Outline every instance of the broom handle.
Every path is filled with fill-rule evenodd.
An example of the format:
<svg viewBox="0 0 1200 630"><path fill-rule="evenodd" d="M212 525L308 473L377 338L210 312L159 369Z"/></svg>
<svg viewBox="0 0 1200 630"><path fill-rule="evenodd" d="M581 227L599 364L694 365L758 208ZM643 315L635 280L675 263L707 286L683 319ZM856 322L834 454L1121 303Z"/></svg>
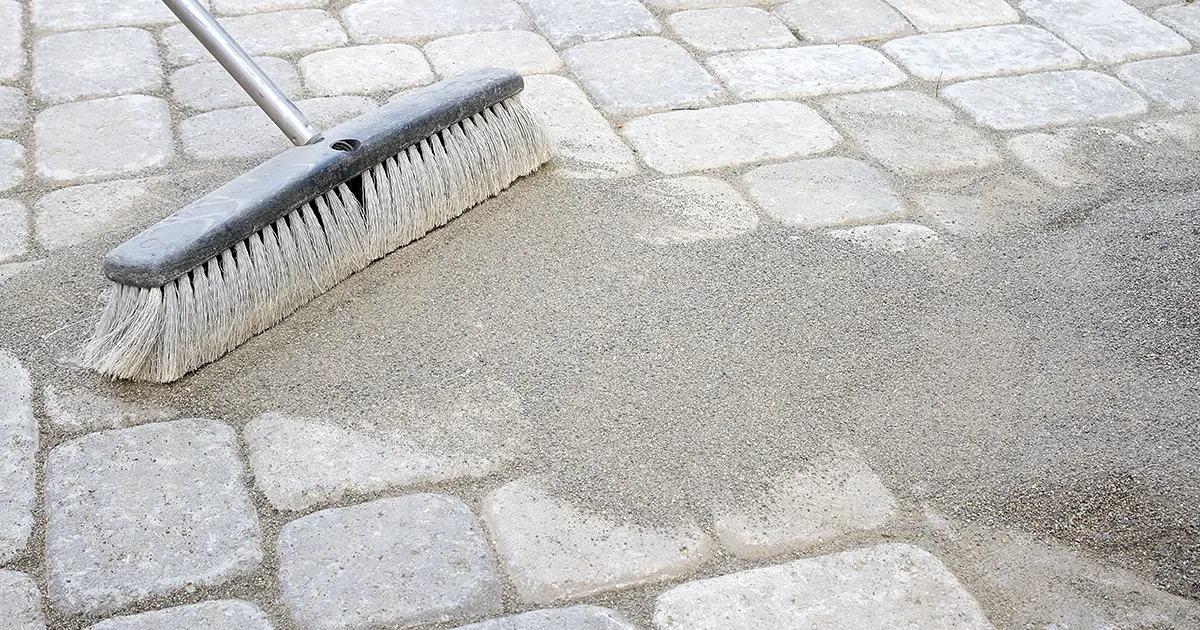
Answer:
<svg viewBox="0 0 1200 630"><path fill-rule="evenodd" d="M241 86L246 92L297 147L312 144L322 139L320 131L311 123L214 18L198 0L162 0L179 19Z"/></svg>

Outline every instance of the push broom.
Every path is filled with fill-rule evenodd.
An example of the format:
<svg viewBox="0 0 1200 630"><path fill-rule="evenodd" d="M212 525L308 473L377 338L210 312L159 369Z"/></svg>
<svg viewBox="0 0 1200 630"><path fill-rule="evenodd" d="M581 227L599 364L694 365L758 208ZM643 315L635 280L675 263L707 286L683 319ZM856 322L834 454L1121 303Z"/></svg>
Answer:
<svg viewBox="0 0 1200 630"><path fill-rule="evenodd" d="M437 228L543 165L550 157L550 142L538 119L519 101L523 78L508 70L486 69L465 73L404 97L370 113L330 129L322 136L197 0L163 0L295 145L187 206L109 252L103 263L105 275L113 282L94 334L81 353L84 365L115 378L168 383L224 355L371 262Z"/></svg>

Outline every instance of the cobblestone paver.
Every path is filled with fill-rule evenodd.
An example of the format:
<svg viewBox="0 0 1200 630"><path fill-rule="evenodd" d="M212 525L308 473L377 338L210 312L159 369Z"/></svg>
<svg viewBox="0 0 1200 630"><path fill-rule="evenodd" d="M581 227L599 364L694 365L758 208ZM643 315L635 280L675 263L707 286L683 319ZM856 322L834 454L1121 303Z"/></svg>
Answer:
<svg viewBox="0 0 1200 630"><path fill-rule="evenodd" d="M116 180L107 182L63 188L47 194L39 199L35 207L36 219L36 236L39 244L49 250L64 248L84 242L106 233L131 210L153 202L157 199L150 191L145 180Z"/></svg>
<svg viewBox="0 0 1200 630"><path fill-rule="evenodd" d="M907 20L882 0L794 0L776 8L775 13L806 40L818 43L856 42L896 37L913 33L914 29Z"/></svg>
<svg viewBox="0 0 1200 630"><path fill-rule="evenodd" d="M89 29L105 27L159 24L171 22L176 18L163 3L150 0L105 1L87 0L29 0L32 6L30 22L36 27L49 30L64 30Z"/></svg>
<svg viewBox="0 0 1200 630"><path fill-rule="evenodd" d="M43 402L51 424L57 429L69 433L80 433L106 429L124 428L137 425L168 420L178 416L178 412L167 408L138 404L110 398L81 389L48 386L43 389Z"/></svg>
<svg viewBox="0 0 1200 630"><path fill-rule="evenodd" d="M1102 63L1114 63L1147 57L1187 52L1191 47L1187 40L1141 13L1121 0L1024 0L1020 6L1032 18L1060 36L1090 59Z"/></svg>
<svg viewBox="0 0 1200 630"><path fill-rule="evenodd" d="M175 100L191 108L201 111L253 105L253 101L216 62L197 64L178 69L171 74L169 82ZM297 72L290 62L276 57L258 57L254 59L282 91L293 99L300 94L300 83Z"/></svg>
<svg viewBox="0 0 1200 630"><path fill-rule="evenodd" d="M978 122L994 129L1013 130L1059 125L1088 123L1122 119L1144 113L1147 109L1145 100L1111 76L1092 71L1079 70L1035 74L1009 78L980 79L952 85L942 91L946 98L966 111Z"/></svg>
<svg viewBox="0 0 1200 630"><path fill-rule="evenodd" d="M83 181L156 170L166 166L174 153L170 110L165 100L143 95L132 95L64 104L45 110L38 115L33 126L36 149L37 174L46 179L58 182Z"/></svg>
<svg viewBox="0 0 1200 630"><path fill-rule="evenodd" d="M19 77L25 65L27 54L23 46L23 38L22 17L24 12L21 4L12 0L0 0L0 82L13 80Z"/></svg>
<svg viewBox="0 0 1200 630"><path fill-rule="evenodd" d="M203 160L220 160L271 155L289 147L288 141L280 135L269 119L255 106L202 113L182 121L179 132L184 152L191 157ZM326 129L375 109L377 105L375 101L355 96L339 96L296 101L298 108L318 126Z"/></svg>
<svg viewBox="0 0 1200 630"><path fill-rule="evenodd" d="M544 37L527 31L499 31L458 35L435 40L424 47L424 51L436 71L444 77L483 67L496 67L509 68L526 75L531 74L555 72L563 66L561 59Z"/></svg>
<svg viewBox="0 0 1200 630"><path fill-rule="evenodd" d="M471 32L525 28L528 24L528 19L517 4L511 0L365 0L349 6L342 11L342 16L350 35L356 42L369 43L398 41L410 42Z"/></svg>
<svg viewBox="0 0 1200 630"><path fill-rule="evenodd" d="M14 141L0 139L0 192L6 191L20 184L25 179L25 150L22 145Z"/></svg>
<svg viewBox="0 0 1200 630"><path fill-rule="evenodd" d="M23 126L27 119L28 113L27 99L20 89L0 86L0 135L12 134Z"/></svg>
<svg viewBox="0 0 1200 630"><path fill-rule="evenodd" d="M581 44L564 52L564 60L603 109L617 115L631 115L653 111L696 107L715 103L721 94L719 85L680 45L660 37L641 37Z"/></svg>
<svg viewBox="0 0 1200 630"><path fill-rule="evenodd" d="M37 423L32 408L32 386L26 369L10 354L0 351L0 478L5 481L0 487L0 565L6 564L24 551L34 525L31 512L36 498L34 460L38 445Z"/></svg>
<svg viewBox="0 0 1200 630"><path fill-rule="evenodd" d="M1118 75L1123 81L1139 90L1153 101L1172 109L1200 109L1200 53L1186 56L1142 61L1130 63L1119 68Z"/></svg>
<svg viewBox="0 0 1200 630"><path fill-rule="evenodd" d="M782 47L796 44L797 40L788 27L764 10L752 7L735 7L731 8L687 11L672 14L668 20L670 27L686 43L703 52L715 52Z"/></svg>
<svg viewBox="0 0 1200 630"><path fill-rule="evenodd" d="M5 630L45 630L41 607L41 597L36 584L28 575L14 571L0 570L0 623ZM605 626L595 626L600 629Z"/></svg>
<svg viewBox="0 0 1200 630"><path fill-rule="evenodd" d="M902 211L903 203L881 173L861 161L839 157L831 157L758 167L745 175L744 182L752 198L769 214L787 224L809 227L827 226L850 221L874 220L887 218Z"/></svg>
<svg viewBox="0 0 1200 630"><path fill-rule="evenodd" d="M519 0L538 27L555 46L564 47L589 41L611 39L636 35L649 35L661 32L661 26L651 13L637 0L592 0L588 2L579 2L572 0Z"/></svg>
<svg viewBox="0 0 1200 630"><path fill-rule="evenodd" d="M595 109L581 88L569 79L553 75L539 75L526 78L526 89L522 98L545 122L555 144L555 156L552 163L557 171L575 177L595 178L633 175L639 171L633 152L621 140L599 111Z"/></svg>
<svg viewBox="0 0 1200 630"><path fill-rule="evenodd" d="M848 92L888 88L904 82L907 78L901 70L876 51L857 45L832 45L729 53L710 58L708 65L730 90L743 99L772 99L809 97Z"/></svg>
<svg viewBox="0 0 1200 630"><path fill-rule="evenodd" d="M1005 0L886 0L902 13L922 32L943 31L1016 22L1021 18Z"/></svg>
<svg viewBox="0 0 1200 630"><path fill-rule="evenodd" d="M61 102L89 97L123 95L156 90L162 85L162 72L158 59L158 46L153 36L148 31L132 28L107 29L61 33L41 38L35 44L33 55L32 85L37 96L50 101Z"/></svg>
<svg viewBox="0 0 1200 630"><path fill-rule="evenodd" d="M1157 11L1152 15L1159 21L1171 27L1194 42L1200 42L1200 8L1193 3L1165 7Z"/></svg>
<svg viewBox="0 0 1200 630"><path fill-rule="evenodd" d="M580 605L567 608L535 611L461 627L456 630L635 630L635 626L626 621L615 611L595 606Z"/></svg>
<svg viewBox="0 0 1200 630"><path fill-rule="evenodd" d="M28 249L28 241L29 231L25 208L21 203L11 200L0 200L0 262L2 262L22 256Z"/></svg>
<svg viewBox="0 0 1200 630"><path fill-rule="evenodd" d="M272 630L272 626L264 612L252 603L236 600L223 600L177 607L110 619L89 627L85 630L165 630L169 629L192 630Z"/></svg>
<svg viewBox="0 0 1200 630"><path fill-rule="evenodd" d="M311 54L300 60L299 67L306 86L312 93L322 96L330 96L346 94L365 94L388 91L393 92L422 85L434 81L434 75L427 61L417 48L403 44L381 44L334 49Z"/></svg>
<svg viewBox="0 0 1200 630"><path fill-rule="evenodd" d="M280 55L305 53L341 45L347 42L347 34L337 20L323 10L305 9L226 18L220 20L222 25L250 55ZM162 36L169 60L176 64L185 64L212 61L212 57L183 25L167 27Z"/></svg>
<svg viewBox="0 0 1200 630"><path fill-rule="evenodd" d="M1003 25L945 33L924 34L891 41L884 45L885 52L901 61L907 70L920 78L933 81L952 81L990 76L1025 73L1035 71L1069 69L1082 65L1084 57L1044 30L1026 25Z"/></svg>

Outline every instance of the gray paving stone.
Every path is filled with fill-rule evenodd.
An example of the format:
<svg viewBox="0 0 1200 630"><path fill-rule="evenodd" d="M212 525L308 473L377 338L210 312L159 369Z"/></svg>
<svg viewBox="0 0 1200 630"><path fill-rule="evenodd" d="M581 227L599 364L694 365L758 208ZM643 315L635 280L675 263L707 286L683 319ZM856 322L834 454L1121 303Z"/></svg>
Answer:
<svg viewBox="0 0 1200 630"><path fill-rule="evenodd" d="M554 143L555 151L551 163L555 172L569 177L588 178L621 177L636 174L638 170L636 159L629 147L624 144L601 114L595 109L582 90L573 82L561 76L549 75L525 76L526 86L521 98L545 123Z"/></svg>
<svg viewBox="0 0 1200 630"><path fill-rule="evenodd" d="M25 254L28 249L28 222L25 207L18 201L6 199L0 199L0 262L17 258Z"/></svg>
<svg viewBox="0 0 1200 630"><path fill-rule="evenodd" d="M796 0L777 7L774 12L806 40L816 43L830 43L864 41L897 37L915 32L907 20L882 0Z"/></svg>
<svg viewBox="0 0 1200 630"><path fill-rule="evenodd" d="M655 208L655 214L637 225L634 237L655 245L667 246L734 238L755 229L759 222L755 210L736 189L722 180L706 177L694 176L654 181L639 189L637 193L647 208Z"/></svg>
<svg viewBox="0 0 1200 630"><path fill-rule="evenodd" d="M909 223L889 223L880 225L868 225L827 231L826 235L833 238L850 242L872 251L900 253L937 244L940 238L936 231L922 225Z"/></svg>
<svg viewBox="0 0 1200 630"><path fill-rule="evenodd" d="M921 78L932 81L952 81L989 76L1016 74L1038 71L1067 69L1081 66L1084 60L1080 54L1046 31L1029 25L1002 25L945 33L935 33L912 36L888 42L882 48L887 54L899 60L909 72Z"/></svg>
<svg viewBox="0 0 1200 630"><path fill-rule="evenodd" d="M650 7L668 10L720 8L743 6L769 6L777 4L785 0L643 0Z"/></svg>
<svg viewBox="0 0 1200 630"><path fill-rule="evenodd" d="M32 510L36 500L34 459L38 446L38 429L31 405L32 387L28 373L14 356L0 349L0 480L4 480L0 487L0 565L6 564L25 551L33 526Z"/></svg>
<svg viewBox="0 0 1200 630"><path fill-rule="evenodd" d="M798 630L847 630L865 628L939 628L959 630L992 630L979 604L937 558L920 548L904 544L889 543L875 546L687 583L663 593L657 600L653 623L660 630L711 630L735 628L788 628Z"/></svg>
<svg viewBox="0 0 1200 630"><path fill-rule="evenodd" d="M253 101L217 62L198 64L181 68L171 74L169 81L174 99L183 105L202 111L252 105ZM295 100L300 94L300 82L296 71L290 62L274 57L258 57L254 59L284 93Z"/></svg>
<svg viewBox="0 0 1200 630"><path fill-rule="evenodd" d="M51 424L55 429L68 433L78 433L109 429L122 428L172 419L180 415L175 411L148 404L136 404L95 394L81 388L46 386L43 391L43 403Z"/></svg>
<svg viewBox="0 0 1200 630"><path fill-rule="evenodd" d="M27 575L14 571L0 570L0 626L7 630L45 630L41 608L41 597L35 582ZM594 626L599 629L605 626Z"/></svg>
<svg viewBox="0 0 1200 630"><path fill-rule="evenodd" d="M9 140L0 140L0 192L6 191L18 185L25 179L25 150L19 143Z"/></svg>
<svg viewBox="0 0 1200 630"><path fill-rule="evenodd" d="M264 612L252 603L239 600L220 600L170 608L110 619L91 626L84 630L272 630L272 626Z"/></svg>
<svg viewBox="0 0 1200 630"><path fill-rule="evenodd" d="M747 103L714 108L657 114L631 120L623 126L622 132L631 142L648 165L668 175L814 154L830 149L840 141L841 136L812 109L799 103L774 101L755 103Z"/></svg>
<svg viewBox="0 0 1200 630"><path fill-rule="evenodd" d="M345 47L311 54L300 60L299 67L306 86L311 93L320 96L331 96L343 94L364 94L413 88L433 82L435 77L427 61L417 48L404 44L377 44L371 45Z"/></svg>
<svg viewBox="0 0 1200 630"><path fill-rule="evenodd" d="M1200 53L1186 56L1158 59L1135 62L1122 66L1117 73L1124 82L1134 87L1155 102L1172 109L1193 109L1200 108Z"/></svg>
<svg viewBox="0 0 1200 630"><path fill-rule="evenodd" d="M98 432L59 445L49 452L45 468L46 536L45 542L49 597L56 608L66 613L103 613L146 598L164 596L189 588L218 585L256 569L261 561L257 515L244 484L245 472L237 454L236 433L225 424L204 420L180 420L124 429Z"/></svg>
<svg viewBox="0 0 1200 630"><path fill-rule="evenodd" d="M1157 20L1171 27L1194 42L1200 42L1200 5L1190 3L1166 7L1156 11L1153 15Z"/></svg>
<svg viewBox="0 0 1200 630"><path fill-rule="evenodd" d="M128 223L133 216L132 211L146 206L169 203L150 192L146 179L132 180L119 180L69 187L46 194L35 204L37 241L46 249L54 250L75 245L111 232L114 227Z"/></svg>
<svg viewBox="0 0 1200 630"><path fill-rule="evenodd" d="M530 24L522 9L513 0L367 0L349 5L341 14L353 40L360 43L388 42L392 41L415 42L440 37L473 32L527 28Z"/></svg>
<svg viewBox="0 0 1200 630"><path fill-rule="evenodd" d="M766 11L751 7L735 7L731 8L685 11L672 14L667 19L669 26L685 43L702 52L718 52L783 47L798 44L797 39L785 25Z"/></svg>
<svg viewBox="0 0 1200 630"><path fill-rule="evenodd" d="M1200 151L1200 113L1185 113L1138 121L1130 132L1141 141L1154 145L1168 144L1172 146L1181 146Z"/></svg>
<svg viewBox="0 0 1200 630"><path fill-rule="evenodd" d="M708 58L707 65L736 96L745 99L791 99L858 91L882 89L898 85L908 79L904 73L881 54L862 45L836 45L808 46L796 48L726 53Z"/></svg>
<svg viewBox="0 0 1200 630"><path fill-rule="evenodd" d="M579 605L567 608L534 611L460 627L455 630L636 630L634 626L626 621L616 611L591 605Z"/></svg>
<svg viewBox="0 0 1200 630"><path fill-rule="evenodd" d="M961 122L955 113L933 97L910 91L886 91L835 97L825 102L825 108L832 120L867 153L893 172L908 176L975 168L984 168L1001 162L1002 158L991 142L975 129Z"/></svg>
<svg viewBox="0 0 1200 630"><path fill-rule="evenodd" d="M163 75L158 58L158 48L154 38L149 32L134 28L115 28L54 34L39 39L34 46L32 76L32 87L37 97L54 102L63 102L85 98L137 93L157 90L161 87Z"/></svg>
<svg viewBox="0 0 1200 630"><path fill-rule="evenodd" d="M212 0L212 11L218 15L239 15L296 9L311 8L322 8L328 4L328 0Z"/></svg>
<svg viewBox="0 0 1200 630"><path fill-rule="evenodd" d="M912 195L912 200L919 209L939 231L959 235L974 236L1016 229L1028 230L1028 226L1044 224L1039 213L1054 199L1042 186L1023 177L1006 174L999 177L978 182L965 191L946 193L917 193Z"/></svg>
<svg viewBox="0 0 1200 630"><path fill-rule="evenodd" d="M824 227L854 221L885 219L902 211L904 204L880 173L862 162L848 158L832 157L784 163L759 167L744 176L743 181L751 196L764 211L785 223L805 227Z"/></svg>
<svg viewBox="0 0 1200 630"><path fill-rule="evenodd" d="M544 604L666 580L688 574L712 555L712 542L699 528L693 525L667 530L655 530L593 516L547 494L539 478L524 478L505 485L486 496L483 501L484 519L517 592L524 600L537 604Z"/></svg>
<svg viewBox="0 0 1200 630"><path fill-rule="evenodd" d="M623 116L672 109L697 107L715 103L721 96L720 86L681 46L669 40L657 37L640 37L580 44L564 52L563 57L569 67L600 106L610 113Z"/></svg>
<svg viewBox="0 0 1200 630"><path fill-rule="evenodd" d="M457 35L436 40L424 46L424 51L437 72L444 77L483 67L496 67L509 68L525 75L558 71L563 65L557 53L543 37L535 33L524 31L497 31Z"/></svg>
<svg viewBox="0 0 1200 630"><path fill-rule="evenodd" d="M0 135L6 135L15 133L24 125L28 118L27 101L23 91L17 88L0 87Z"/></svg>
<svg viewBox="0 0 1200 630"><path fill-rule="evenodd" d="M179 132L184 151L188 156L203 160L217 160L258 157L275 154L291 146L281 131L256 107L245 107L202 113L182 121ZM297 106L319 129L326 129L377 108L376 102L362 97L342 96L297 101Z"/></svg>
<svg viewBox="0 0 1200 630"><path fill-rule="evenodd" d="M284 55L301 54L343 45L348 41L347 35L338 21L324 11L315 9L301 9L225 18L218 20L235 40L251 55ZM166 28L162 37L168 58L173 64L180 65L213 61L212 57L185 27L179 24Z"/></svg>
<svg viewBox="0 0 1200 630"><path fill-rule="evenodd" d="M160 1L152 0L32 0L31 21L38 28L50 30L70 30L169 23L176 21L175 15ZM205 7L209 5L208 0L200 0Z"/></svg>
<svg viewBox="0 0 1200 630"><path fill-rule="evenodd" d="M1187 52L1191 47L1188 41L1168 28L1156 22L1121 0L1023 0L1019 6L1030 17L1064 39L1090 59L1099 63L1117 63L1142 58Z"/></svg>
<svg viewBox="0 0 1200 630"><path fill-rule="evenodd" d="M611 39L636 35L649 35L661 32L661 26L651 13L637 0L590 0L584 3L573 0L518 0L530 15L537 26L555 46L565 47L589 41Z"/></svg>
<svg viewBox="0 0 1200 630"><path fill-rule="evenodd" d="M454 497L432 494L419 494L317 512L286 524L279 533L278 548L283 599L295 620L306 630L403 626L458 621L476 616L497 614L501 610L499 577L469 507Z"/></svg>
<svg viewBox="0 0 1200 630"><path fill-rule="evenodd" d="M0 82L14 81L20 77L25 65L26 55L23 44L22 5L12 0L0 0Z"/></svg>
<svg viewBox="0 0 1200 630"><path fill-rule="evenodd" d="M1078 129L1069 128L1052 133L1035 133L1018 135L1006 142L1010 152L1026 167L1038 175L1043 180L1061 188L1074 188L1100 183L1101 176L1083 164L1080 153L1085 149L1077 143Z"/></svg>
<svg viewBox="0 0 1200 630"><path fill-rule="evenodd" d="M1018 22L1021 16L1004 0L886 0L908 18L918 30L923 32L956 30L966 28Z"/></svg>
<svg viewBox="0 0 1200 630"><path fill-rule="evenodd" d="M58 105L41 112L34 121L35 154L38 176L52 181L63 182L104 178L164 167L174 154L170 112L164 100L144 95L130 95Z"/></svg>
<svg viewBox="0 0 1200 630"><path fill-rule="evenodd" d="M1112 77L1092 71L1075 70L1043 73L1012 77L973 80L949 86L942 90L942 96L968 113L980 124L999 130L1015 130L1049 126L1086 123L1121 119L1143 114L1148 108L1141 97Z"/></svg>

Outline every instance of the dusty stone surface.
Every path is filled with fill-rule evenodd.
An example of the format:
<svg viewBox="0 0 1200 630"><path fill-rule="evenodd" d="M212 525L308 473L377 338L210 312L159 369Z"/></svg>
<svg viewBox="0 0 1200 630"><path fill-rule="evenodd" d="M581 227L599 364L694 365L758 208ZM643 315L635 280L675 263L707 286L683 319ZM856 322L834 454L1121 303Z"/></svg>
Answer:
<svg viewBox="0 0 1200 630"><path fill-rule="evenodd" d="M899 253L934 245L940 240L939 233L923 225L908 223L889 223L880 225L871 225L827 231L826 235L833 238L850 242L872 251Z"/></svg>
<svg viewBox="0 0 1200 630"><path fill-rule="evenodd" d="M258 107L244 107L203 113L181 121L179 135L185 152L188 156L203 160L217 160L265 156L280 152L292 145ZM377 108L377 104L368 98L353 96L341 96L309 99L296 102L299 109L320 129L327 129Z"/></svg>
<svg viewBox="0 0 1200 630"><path fill-rule="evenodd" d="M601 40L632 36L657 34L662 30L656 18L637 0L591 0L587 2L578 2L571 0L519 0L538 28L555 46L566 47L589 41Z"/></svg>
<svg viewBox="0 0 1200 630"><path fill-rule="evenodd" d="M109 429L122 428L173 419L179 415L175 410L142 405L98 395L81 388L57 387L50 385L43 389L43 402L52 427L68 433L78 433Z"/></svg>
<svg viewBox="0 0 1200 630"><path fill-rule="evenodd" d="M575 83L563 77L551 75L525 76L526 88L520 97L545 123L554 143L555 151L551 164L555 171L566 176L584 178L632 176L638 169L633 152L624 143Z"/></svg>
<svg viewBox="0 0 1200 630"><path fill-rule="evenodd" d="M15 187L25 179L25 151L23 146L15 141L0 139L0 193Z"/></svg>
<svg viewBox="0 0 1200 630"><path fill-rule="evenodd" d="M1082 65L1084 57L1045 30L1028 25L1002 25L947 33L935 33L912 36L888 42L883 46L884 52L900 61L909 72L923 79L934 81L952 81L989 76L1027 73L1037 71L1070 69Z"/></svg>
<svg viewBox="0 0 1200 630"><path fill-rule="evenodd" d="M1110 64L1148 57L1187 52L1191 47L1188 41L1168 28L1156 22L1121 0L1023 0L1019 6L1027 15L1064 39L1090 59L1099 63Z"/></svg>
<svg viewBox="0 0 1200 630"><path fill-rule="evenodd" d="M1112 77L1092 71L1074 70L1010 77L972 80L947 87L942 90L943 97L963 109L982 125L1001 130L1012 130L1123 119L1144 113L1148 107L1141 97Z"/></svg>
<svg viewBox="0 0 1200 630"><path fill-rule="evenodd" d="M1008 175L986 181L987 186L975 186L966 191L937 193L933 192L912 194L911 199L915 205L929 220L929 225L941 232L956 235L975 236L1012 230L1035 223L1039 220L1038 209L1042 208L1049 197L1039 182L1017 175Z"/></svg>
<svg viewBox="0 0 1200 630"><path fill-rule="evenodd" d="M0 623L5 630L45 630L41 606L41 597L35 582L25 574L14 571L0 570ZM605 626L594 626L599 629Z"/></svg>
<svg viewBox="0 0 1200 630"><path fill-rule="evenodd" d="M93 97L122 95L156 90L161 87L163 75L158 59L158 47L152 34L144 30L133 28L115 28L54 34L38 39L33 51L32 84L35 94L40 98L55 102L61 102Z"/></svg>
<svg viewBox="0 0 1200 630"><path fill-rule="evenodd" d="M163 3L152 0L33 0L30 19L35 27L50 30L72 30L119 26L149 25L174 22L176 18ZM208 0L200 0L205 7L209 5Z"/></svg>
<svg viewBox="0 0 1200 630"><path fill-rule="evenodd" d="M1007 143L1008 148L1019 161L1045 181L1059 187L1077 187L1098 183L1098 176L1089 170L1073 163L1076 149L1069 132L1037 133L1024 134L1011 138Z"/></svg>
<svg viewBox="0 0 1200 630"><path fill-rule="evenodd" d="M264 612L254 604L239 600L220 600L170 608L110 619L91 626L85 630L166 630L170 629L189 630L272 630L272 626Z"/></svg>
<svg viewBox="0 0 1200 630"><path fill-rule="evenodd" d="M37 116L33 125L37 174L42 178L57 182L87 181L140 172L164 167L172 157L174 140L171 131L171 117L166 101L140 94L62 104L45 110Z"/></svg>
<svg viewBox="0 0 1200 630"><path fill-rule="evenodd" d="M341 13L352 38L358 43L371 43L396 41L411 42L471 32L498 30L521 29L529 26L528 20L519 6L511 0L367 0L347 6Z"/></svg>
<svg viewBox="0 0 1200 630"><path fill-rule="evenodd" d="M217 62L191 65L177 70L171 74L169 82L174 99L184 105L200 111L254 105L252 100ZM290 62L276 57L256 57L255 61L280 89L291 98L296 99L300 93L300 83L297 72Z"/></svg>
<svg viewBox="0 0 1200 630"><path fill-rule="evenodd" d="M29 374L16 358L0 349L0 477L5 483L0 484L0 565L6 564L24 552L33 527L32 512L36 499L34 459L38 446L38 429L31 405L32 389Z"/></svg>
<svg viewBox="0 0 1200 630"><path fill-rule="evenodd" d="M785 223L805 227L820 227L853 221L882 219L903 211L903 203L880 172L861 162L850 158L832 157L784 163L759 167L744 176L743 181L751 196L764 211Z"/></svg>
<svg viewBox="0 0 1200 630"><path fill-rule="evenodd" d="M212 11L218 15L239 15L292 9L313 8L325 7L329 0L212 0Z"/></svg>
<svg viewBox="0 0 1200 630"><path fill-rule="evenodd" d="M667 19L669 26L683 41L702 52L719 52L781 47L794 45L798 42L787 26L764 10L752 7L734 7L730 8L686 11L671 14Z"/></svg>
<svg viewBox="0 0 1200 630"><path fill-rule="evenodd" d="M120 180L63 188L47 194L40 198L35 206L37 240L44 247L51 250L72 246L102 235L129 218L131 211L154 203L160 200L151 192L147 180Z"/></svg>
<svg viewBox="0 0 1200 630"><path fill-rule="evenodd" d="M1153 14L1154 18L1172 28L1194 42L1200 42L1200 8L1192 4L1179 4L1160 9Z"/></svg>
<svg viewBox="0 0 1200 630"><path fill-rule="evenodd" d="M299 67L306 86L313 94L321 96L334 96L344 94L367 94L376 92L395 91L431 83L435 78L425 58L417 48L403 44L380 44L374 45L346 47L311 54L300 60Z"/></svg>
<svg viewBox="0 0 1200 630"><path fill-rule="evenodd" d="M23 46L22 5L14 0L0 0L0 82L12 81L20 77L26 63L26 53Z"/></svg>
<svg viewBox="0 0 1200 630"><path fill-rule="evenodd" d="M525 75L558 71L562 66L561 59L545 38L535 33L524 31L497 31L492 32L465 34L438 39L424 46L424 51L437 72L444 77L483 67L496 67L509 68Z"/></svg>
<svg viewBox="0 0 1200 630"><path fill-rule="evenodd" d="M668 10L695 9L717 8L743 6L768 6L777 4L783 0L645 0L646 4L653 8Z"/></svg>
<svg viewBox="0 0 1200 630"><path fill-rule="evenodd" d="M799 103L774 101L770 102L740 104L699 110L662 113L635 119L624 125L622 132L637 149L649 166L667 174L675 174L818 153L830 149L840 141L840 135L812 109Z"/></svg>
<svg viewBox="0 0 1200 630"><path fill-rule="evenodd" d="M1171 109L1200 109L1200 54L1135 62L1122 66L1117 73L1121 79L1154 101Z"/></svg>
<svg viewBox="0 0 1200 630"><path fill-rule="evenodd" d="M907 17L917 29L923 32L954 30L975 27L1017 22L1021 16L1004 0L886 0L894 7Z"/></svg>
<svg viewBox="0 0 1200 630"><path fill-rule="evenodd" d="M907 76L880 53L859 45L848 44L726 53L709 58L707 64L712 70L734 94L743 99L803 98L831 94L889 88L904 82Z"/></svg>
<svg viewBox="0 0 1200 630"><path fill-rule="evenodd" d="M55 608L67 613L106 612L147 597L164 596L191 586L217 585L256 569L261 560L257 514L244 483L245 471L238 457L235 431L221 423L203 420L181 420L90 434L55 447L46 458L45 477L48 595Z"/></svg>
<svg viewBox="0 0 1200 630"><path fill-rule="evenodd" d="M278 549L283 598L297 624L306 630L415 625L453 621L500 613L500 581L470 509L459 500L445 495L419 494L317 512L286 524L279 534Z"/></svg>
<svg viewBox="0 0 1200 630"><path fill-rule="evenodd" d="M28 249L28 222L25 207L19 201L4 199L0 199L0 262L17 258L25 254Z"/></svg>
<svg viewBox="0 0 1200 630"><path fill-rule="evenodd" d="M544 604L666 580L688 574L712 555L712 542L695 524L658 530L613 521L581 512L567 503L548 494L538 478L528 477L502 486L484 498L483 515L497 550L521 598L536 604Z"/></svg>
<svg viewBox="0 0 1200 630"><path fill-rule="evenodd" d="M17 88L0 86L0 135L12 134L21 128L27 120L28 116L27 100L23 92Z"/></svg>
<svg viewBox="0 0 1200 630"><path fill-rule="evenodd" d="M757 228L758 220L756 212L737 190L727 183L718 179L694 176L672 179L659 180L648 186L642 195L655 208L659 209L658 215L638 228L634 237L654 245L667 246L734 238Z"/></svg>
<svg viewBox="0 0 1200 630"><path fill-rule="evenodd" d="M286 55L301 54L342 45L347 42L347 35L339 22L325 11L314 9L301 9L225 18L218 20L232 37L251 55ZM179 65L213 61L212 57L185 27L177 24L166 29L161 37L171 63Z"/></svg>
<svg viewBox="0 0 1200 630"><path fill-rule="evenodd" d="M0 285L17 276L26 271L32 270L42 264L43 260L34 260L34 261L0 264ZM0 516L0 521L4 518Z"/></svg>
<svg viewBox="0 0 1200 630"><path fill-rule="evenodd" d="M882 0L795 0L776 7L774 13L783 20L806 40L817 43L857 42L896 37L916 32L908 21Z"/></svg>
<svg viewBox="0 0 1200 630"><path fill-rule="evenodd" d="M619 613L610 609L587 605L580 605L566 608L534 611L461 627L455 630L636 630L634 626L623 619Z"/></svg>
<svg viewBox="0 0 1200 630"><path fill-rule="evenodd" d="M657 37L641 37L580 44L564 52L563 59L601 108L615 115L626 116L655 111L702 106L715 103L721 94L720 86L681 46L669 40Z"/></svg>

